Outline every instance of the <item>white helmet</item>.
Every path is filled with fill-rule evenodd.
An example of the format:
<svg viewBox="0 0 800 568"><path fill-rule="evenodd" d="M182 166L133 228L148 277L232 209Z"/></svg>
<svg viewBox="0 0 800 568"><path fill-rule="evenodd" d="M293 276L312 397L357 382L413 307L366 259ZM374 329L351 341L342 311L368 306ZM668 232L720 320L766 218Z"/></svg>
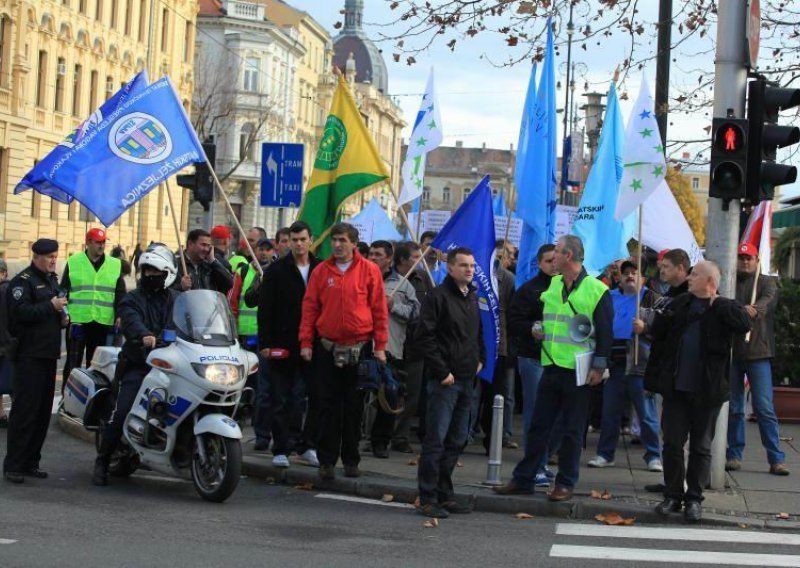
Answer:
<svg viewBox="0 0 800 568"><path fill-rule="evenodd" d="M175 280L177 276L177 270L175 256L173 252L165 245L161 243L152 243L141 255L138 264L139 271L142 271L145 265L167 273L164 288L169 288Z"/></svg>

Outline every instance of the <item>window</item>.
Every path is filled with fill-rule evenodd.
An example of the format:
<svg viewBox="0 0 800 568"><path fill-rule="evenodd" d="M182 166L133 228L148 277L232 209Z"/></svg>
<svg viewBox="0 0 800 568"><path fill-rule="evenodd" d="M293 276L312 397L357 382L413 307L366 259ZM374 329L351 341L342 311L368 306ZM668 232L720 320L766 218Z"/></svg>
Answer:
<svg viewBox="0 0 800 568"><path fill-rule="evenodd" d="M88 0L79 0L78 9L80 14L86 15L87 11L87 6Z"/></svg>
<svg viewBox="0 0 800 568"><path fill-rule="evenodd" d="M47 65L47 52L42 50L38 51L37 77L36 92L35 97L36 105L39 107L45 107L45 96L47 81L46 71Z"/></svg>
<svg viewBox="0 0 800 568"><path fill-rule="evenodd" d="M124 25L124 31L126 36L131 36L132 25L133 0L127 0L126 5Z"/></svg>
<svg viewBox="0 0 800 568"><path fill-rule="evenodd" d="M4 86L8 86L10 82L9 80L11 44L11 22L8 16L4 15L0 17L0 85Z"/></svg>
<svg viewBox="0 0 800 568"><path fill-rule="evenodd" d="M59 202L54 199L50 199L50 219L53 220L58 220L59 207L58 208Z"/></svg>
<svg viewBox="0 0 800 568"><path fill-rule="evenodd" d="M113 30L117 28L118 20L118 0L112 0L111 5L111 9L110 26Z"/></svg>
<svg viewBox="0 0 800 568"><path fill-rule="evenodd" d="M94 215L83 205L81 203L79 211L79 220L83 222L93 222L96 220ZM38 195L38 193L34 193L34 195Z"/></svg>
<svg viewBox="0 0 800 568"><path fill-rule="evenodd" d="M95 18L97 21L102 22L103 16L103 6L104 0L96 0L96 3Z"/></svg>
<svg viewBox="0 0 800 568"><path fill-rule="evenodd" d="M76 117L82 117L81 108L82 82L83 73L81 65L77 64L74 67L74 74L72 100L72 115Z"/></svg>
<svg viewBox="0 0 800 568"><path fill-rule="evenodd" d="M54 110L62 113L64 109L64 97L66 70L66 63L64 58L58 58L57 63L55 83L55 89Z"/></svg>
<svg viewBox="0 0 800 568"><path fill-rule="evenodd" d="M139 43L145 43L146 22L147 12L147 0L140 0L139 11L138 38Z"/></svg>
<svg viewBox="0 0 800 568"><path fill-rule="evenodd" d="M692 177L691 182L691 183L692 190L696 190L695 191L700 189L700 179L697 177Z"/></svg>
<svg viewBox="0 0 800 568"><path fill-rule="evenodd" d="M191 58L193 37L193 26L192 22L187 21L185 27L184 47L183 52L183 58L184 62L190 62Z"/></svg>
<svg viewBox="0 0 800 568"><path fill-rule="evenodd" d="M107 100L112 96L114 92L114 81L112 76L107 76L105 84L105 99L103 100Z"/></svg>
<svg viewBox="0 0 800 568"><path fill-rule="evenodd" d="M166 52L168 48L168 43L169 38L168 34L169 28L169 14L168 9L164 8L162 12L161 31L161 51Z"/></svg>
<svg viewBox="0 0 800 568"><path fill-rule="evenodd" d="M243 90L251 92L258 92L258 84L260 65L260 60L257 58L248 57L245 61L244 78Z"/></svg>
<svg viewBox="0 0 800 568"><path fill-rule="evenodd" d="M98 107L98 90L99 86L98 84L99 78L98 71L92 70L90 76L90 80L89 113L94 112Z"/></svg>
<svg viewBox="0 0 800 568"><path fill-rule="evenodd" d="M251 159L252 149L256 146L253 142L254 136L254 128L252 124L248 123L241 128L239 143L239 159Z"/></svg>
<svg viewBox="0 0 800 568"><path fill-rule="evenodd" d="M430 207L431 188L429 186L425 186L423 187L422 198L422 203L423 207L428 208Z"/></svg>
<svg viewBox="0 0 800 568"><path fill-rule="evenodd" d="M467 199L471 191L471 189L467 188L463 190L463 196L462 203Z"/></svg>
<svg viewBox="0 0 800 568"><path fill-rule="evenodd" d="M442 199L444 204L449 205L451 198L451 192L450 187L446 186L442 188Z"/></svg>

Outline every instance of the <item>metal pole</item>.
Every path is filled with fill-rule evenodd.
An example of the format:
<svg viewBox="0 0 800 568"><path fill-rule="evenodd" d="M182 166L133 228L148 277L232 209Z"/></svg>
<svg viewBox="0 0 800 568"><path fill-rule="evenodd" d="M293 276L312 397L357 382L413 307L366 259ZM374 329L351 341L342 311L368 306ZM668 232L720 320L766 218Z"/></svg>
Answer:
<svg viewBox="0 0 800 568"><path fill-rule="evenodd" d="M484 485L497 486L503 485L500 477L500 473L502 462L502 439L504 404L504 399L502 395L495 395L493 402L493 412L490 439L489 458L487 464L487 476Z"/></svg>
<svg viewBox="0 0 800 568"><path fill-rule="evenodd" d="M718 3L717 45L715 68L714 117L744 117L747 72L745 64L745 38L746 0L729 0ZM721 198L710 198L708 206L708 221L706 225L706 257L718 264L721 274L720 295L731 298L735 296L736 254L741 203L736 199L724 204ZM711 489L725 489L725 462L728 416L728 403L724 403L718 417L712 448Z"/></svg>
<svg viewBox="0 0 800 568"><path fill-rule="evenodd" d="M666 146L668 119L668 105L670 62L671 53L670 49L671 43L672 17L672 0L660 0L659 9L659 19L657 53L656 82L655 102L656 110L656 117L661 135L662 145Z"/></svg>

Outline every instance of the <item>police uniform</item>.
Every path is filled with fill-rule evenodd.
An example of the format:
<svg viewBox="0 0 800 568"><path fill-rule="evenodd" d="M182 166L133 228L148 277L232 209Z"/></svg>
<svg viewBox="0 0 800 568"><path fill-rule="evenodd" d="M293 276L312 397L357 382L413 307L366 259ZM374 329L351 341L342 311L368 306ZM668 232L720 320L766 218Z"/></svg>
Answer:
<svg viewBox="0 0 800 568"><path fill-rule="evenodd" d="M38 469L43 445L49 425L54 394L56 367L60 355L62 322L63 313L56 311L50 300L61 293L55 273L44 273L32 264L12 279L9 285L8 301L10 330L18 341L13 382L14 402L10 413L7 440L7 452L3 465L3 471L9 481L21 482L20 473L42 478L48 476ZM51 239L39 239L32 247L34 254L43 255L58 251L58 242Z"/></svg>

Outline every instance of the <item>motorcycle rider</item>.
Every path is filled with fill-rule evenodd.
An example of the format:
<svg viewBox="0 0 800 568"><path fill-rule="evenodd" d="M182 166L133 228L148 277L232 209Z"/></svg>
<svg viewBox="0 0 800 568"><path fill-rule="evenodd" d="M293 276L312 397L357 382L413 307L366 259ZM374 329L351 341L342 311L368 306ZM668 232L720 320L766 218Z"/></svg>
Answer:
<svg viewBox="0 0 800 568"><path fill-rule="evenodd" d="M110 459L122 435L124 422L135 401L144 378L149 371L146 361L148 350L155 348L157 339L170 323L173 303L179 293L170 287L177 277L177 269L174 255L165 244L154 243L141 255L138 265L141 275L138 287L125 295L120 304L118 313L121 319L121 329L126 339L119 356L116 372L120 385L115 408L110 420L104 429L94 468L92 483L99 486L107 485Z"/></svg>

